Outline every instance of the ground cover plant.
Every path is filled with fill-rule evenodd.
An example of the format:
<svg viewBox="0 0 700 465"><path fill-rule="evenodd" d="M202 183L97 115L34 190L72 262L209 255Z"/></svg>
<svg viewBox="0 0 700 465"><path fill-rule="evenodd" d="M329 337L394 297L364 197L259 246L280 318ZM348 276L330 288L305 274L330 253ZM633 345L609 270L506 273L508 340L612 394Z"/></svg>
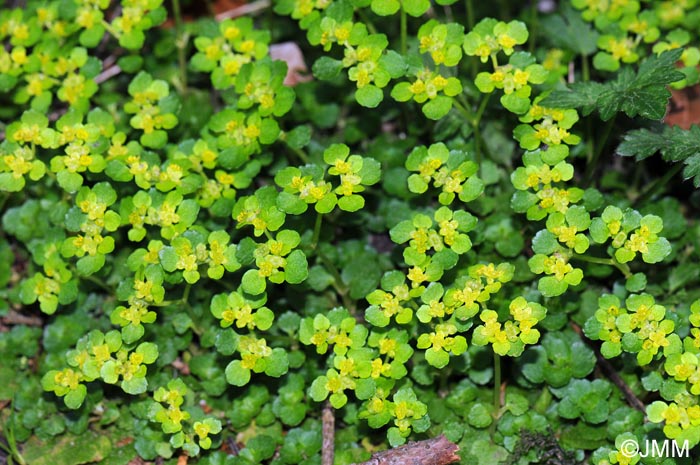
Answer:
<svg viewBox="0 0 700 465"><path fill-rule="evenodd" d="M700 439L700 148L698 104L700 8L695 0L667 1L456 2L452 0L266 0L215 13L222 3L150 0L10 0L0 11L0 412L0 463L256 465L359 463L409 442L422 440L467 464L697 464ZM686 453L643 454L645 441L674 440ZM436 452L429 463L452 463ZM386 452L367 463L388 463Z"/></svg>

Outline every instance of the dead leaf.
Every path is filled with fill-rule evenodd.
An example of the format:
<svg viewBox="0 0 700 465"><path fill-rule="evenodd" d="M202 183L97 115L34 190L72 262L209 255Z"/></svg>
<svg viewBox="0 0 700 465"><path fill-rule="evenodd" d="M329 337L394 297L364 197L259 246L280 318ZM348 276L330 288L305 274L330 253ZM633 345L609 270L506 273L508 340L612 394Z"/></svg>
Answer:
<svg viewBox="0 0 700 465"><path fill-rule="evenodd" d="M288 70L283 84L289 86L294 86L302 82L308 82L313 78L308 74L308 69L306 65L302 51L295 42L285 42L271 45L269 49L269 54L272 59L281 60L287 62Z"/></svg>
<svg viewBox="0 0 700 465"><path fill-rule="evenodd" d="M179 357L172 362L172 366L182 374L185 375L189 375L190 373L190 369L188 365Z"/></svg>
<svg viewBox="0 0 700 465"><path fill-rule="evenodd" d="M700 85L693 86L678 90L673 89L671 98L668 106L667 113L664 119L664 123L670 126L678 126L683 129L689 129L692 124L700 124Z"/></svg>
<svg viewBox="0 0 700 465"><path fill-rule="evenodd" d="M188 461L188 456L186 455L183 455L179 456L177 461L177 465L187 465Z"/></svg>

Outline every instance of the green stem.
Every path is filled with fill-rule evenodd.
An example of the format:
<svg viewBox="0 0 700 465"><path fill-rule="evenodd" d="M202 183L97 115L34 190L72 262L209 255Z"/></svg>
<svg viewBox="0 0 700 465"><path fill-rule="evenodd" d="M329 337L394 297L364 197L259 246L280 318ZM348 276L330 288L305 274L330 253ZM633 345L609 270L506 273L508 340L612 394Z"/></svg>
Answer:
<svg viewBox="0 0 700 465"><path fill-rule="evenodd" d="M464 105L457 100L453 99L453 104L456 109L461 113L469 124L473 126L475 119L475 115L469 110L467 106Z"/></svg>
<svg viewBox="0 0 700 465"><path fill-rule="evenodd" d="M630 267L626 263L622 263L618 262L615 258L609 258L593 257L585 255L577 254L573 254L571 258L582 261L591 263L607 265L616 267L625 277L627 279L633 276Z"/></svg>
<svg viewBox="0 0 700 465"><path fill-rule="evenodd" d="M481 136L477 117L478 113L476 114L472 113L467 107L463 105L457 100L453 99L453 105L464 117L468 123L472 126L474 137L474 142L476 158L476 162L480 165L482 160L481 140ZM486 97L482 100L482 104L485 104Z"/></svg>
<svg viewBox="0 0 700 465"><path fill-rule="evenodd" d="M181 300L183 304L187 304L191 288L192 287L191 284L187 283L187 284L184 291L183 290L183 295L181 299Z"/></svg>
<svg viewBox="0 0 700 465"><path fill-rule="evenodd" d="M356 311L354 303L350 299L348 295L349 290L343 281L341 276L334 264L324 254L317 250L317 256L323 264L328 272L334 277L333 287L340 296L343 303L343 306L349 310L352 315Z"/></svg>
<svg viewBox="0 0 700 465"><path fill-rule="evenodd" d="M534 54L536 46L536 42L538 26L538 7L539 1L531 1L530 24L527 29L530 31L529 38L529 53Z"/></svg>
<svg viewBox="0 0 700 465"><path fill-rule="evenodd" d="M592 136L592 126L590 118L586 118L585 122L586 140L587 161L589 165L592 164L594 155L594 139ZM587 83L590 79L590 72L588 56L584 54L581 59L582 61L582 80Z"/></svg>
<svg viewBox="0 0 700 465"><path fill-rule="evenodd" d="M493 395L494 419L492 423L490 428L492 437L495 432L496 422L500 415L501 402L500 395L500 390L502 381L501 378L501 360L500 355L494 352L494 380Z"/></svg>
<svg viewBox="0 0 700 465"><path fill-rule="evenodd" d="M310 159L308 155L302 150L298 148L294 147L292 147L288 145L292 150L300 159L304 164L308 164L310 163Z"/></svg>
<svg viewBox="0 0 700 465"><path fill-rule="evenodd" d="M582 77L584 82L586 82L590 80L590 70L588 56L583 54L582 59Z"/></svg>
<svg viewBox="0 0 700 465"><path fill-rule="evenodd" d="M611 258L592 257L590 256L577 254L573 254L571 258L590 263L600 264L607 265L613 265L613 259Z"/></svg>
<svg viewBox="0 0 700 465"><path fill-rule="evenodd" d="M0 444L0 448L4 450L9 453L8 464L12 464L13 457L17 464L22 465L28 465L19 451L14 435L14 417L11 416L12 420L7 420L12 422L12 425L5 424L3 428L8 446L9 447L5 447Z"/></svg>
<svg viewBox="0 0 700 465"><path fill-rule="evenodd" d="M467 21L467 26L469 29L469 31L473 30L475 23L475 18L474 11L473 0L465 0L465 5ZM470 65L471 69L472 79L475 79L478 72L479 63L477 57L471 57L470 61Z"/></svg>
<svg viewBox="0 0 700 465"><path fill-rule="evenodd" d="M584 177L584 184L587 186L591 185L600 157L612 131L616 117L612 117L607 123L603 131L602 137L599 138L592 158L588 164Z"/></svg>
<svg viewBox="0 0 700 465"><path fill-rule="evenodd" d="M376 34L377 33L377 29L376 28L370 19L365 13L363 8L357 8L355 11L358 15L362 23L364 23L367 27L368 31L372 34Z"/></svg>
<svg viewBox="0 0 700 465"><path fill-rule="evenodd" d="M476 114L474 118L474 125L479 125L480 122L484 112L492 94L493 93L487 93L482 99Z"/></svg>
<svg viewBox="0 0 700 465"><path fill-rule="evenodd" d="M671 178L672 178L682 170L684 166L683 163L676 163L673 167L667 170L664 176L660 178L656 181L648 188L635 200L635 204L644 203L654 196L661 189L668 184Z"/></svg>
<svg viewBox="0 0 700 465"><path fill-rule="evenodd" d="M489 93L484 96L481 101L476 113L472 113L466 106L462 105L459 101L455 100L453 102L455 106L463 115L467 121L472 127L474 134L474 140L476 160L477 164L481 165L484 149L483 139L480 130L480 122L492 94Z"/></svg>
<svg viewBox="0 0 700 465"><path fill-rule="evenodd" d="M467 19L467 25L470 31L474 29L475 23L475 18L474 13L473 0L465 0L466 11Z"/></svg>
<svg viewBox="0 0 700 465"><path fill-rule="evenodd" d="M187 63L186 56L187 38L185 34L183 34L183 25L180 0L172 0L177 40L176 38L176 45L178 52L178 57L180 80L183 94L187 93Z"/></svg>
<svg viewBox="0 0 700 465"><path fill-rule="evenodd" d="M403 7L401 9L400 18L401 40L401 53L405 56L407 52L407 15Z"/></svg>
<svg viewBox="0 0 700 465"><path fill-rule="evenodd" d="M317 248L321 230L323 214L317 212L312 239L311 247L315 250Z"/></svg>
<svg viewBox="0 0 700 465"><path fill-rule="evenodd" d="M8 193L2 193L4 194L0 195L0 211L3 211L5 204L9 199L10 198L10 194ZM1 234L3 232L1 231L0 231Z"/></svg>
<svg viewBox="0 0 700 465"><path fill-rule="evenodd" d="M86 276L81 276L81 278L91 282L99 287L108 293L111 294L115 291L103 281L100 279L92 275L88 275Z"/></svg>
<svg viewBox="0 0 700 465"><path fill-rule="evenodd" d="M632 277L632 273L630 267L625 263L621 263L616 260L613 260L613 265L621 272L622 272L626 279L628 279Z"/></svg>
<svg viewBox="0 0 700 465"><path fill-rule="evenodd" d="M500 403L501 372L501 360L500 355L494 352L494 387L493 394L494 408L495 412L499 411L501 406Z"/></svg>
<svg viewBox="0 0 700 465"><path fill-rule="evenodd" d="M112 26L110 23L103 19L101 23L102 25L114 38L119 39L121 36Z"/></svg>

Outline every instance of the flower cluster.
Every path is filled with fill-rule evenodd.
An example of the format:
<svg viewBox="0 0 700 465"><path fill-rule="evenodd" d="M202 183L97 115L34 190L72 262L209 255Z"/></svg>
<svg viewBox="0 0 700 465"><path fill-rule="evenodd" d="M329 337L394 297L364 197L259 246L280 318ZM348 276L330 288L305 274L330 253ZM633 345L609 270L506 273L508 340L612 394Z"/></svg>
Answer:
<svg viewBox="0 0 700 465"><path fill-rule="evenodd" d="M366 25L352 22L352 11L335 9L330 14L314 21L309 25L307 36L311 45L321 45L327 52L336 44L343 47L343 60L335 60L327 58L318 61L314 71L322 78L333 78L342 68L348 68L348 78L356 84L355 98L362 106L374 108L383 100L383 90L391 79L402 76L407 67L399 55L387 53L388 39L384 34L368 33Z"/></svg>
<svg viewBox="0 0 700 465"><path fill-rule="evenodd" d="M301 321L299 333L300 341L307 345L314 345L318 354L325 354L331 346L334 353L341 356L346 354L350 348L358 349L362 347L367 337L367 329L363 326L357 324L355 319L349 315L347 309L341 308L332 309L327 315L318 314L313 318L306 318Z"/></svg>
<svg viewBox="0 0 700 465"><path fill-rule="evenodd" d="M661 218L655 215L649 215L641 216L637 211L629 209L624 211L614 206L608 206L599 218L594 218L590 226L591 238L598 243L604 243L610 240L612 245L609 251L619 263L625 263L634 259L637 253L641 254L643 261L647 263L656 263L664 259L670 252L670 244L667 239L658 235L663 230L663 222Z"/></svg>
<svg viewBox="0 0 700 465"><path fill-rule="evenodd" d="M274 319L274 314L270 309L264 306L266 299L265 293L259 298L255 300L251 300L239 292L233 292L229 294L219 294L213 297L211 303L211 312L216 318L221 320L220 324L223 329L232 326L239 329L246 328L250 330L257 329L264 331L270 328Z"/></svg>
<svg viewBox="0 0 700 465"><path fill-rule="evenodd" d="M360 417L367 418L369 425L375 428L380 428L393 419L393 425L388 429L387 436L390 444L396 445L405 442L407 436L413 431L420 433L427 430L430 425L427 405L419 401L414 391L408 386L397 391L389 401L387 390L379 388L373 397L364 403L363 408L359 413Z"/></svg>
<svg viewBox="0 0 700 465"><path fill-rule="evenodd" d="M253 296L264 292L269 282L278 284L284 282L295 284L302 282L308 274L308 266L306 256L303 251L297 248L301 240L300 236L296 231L285 229L279 231L274 238L270 237L266 242L256 243L251 240L245 240L239 245L240 255L248 258L242 264L247 265L254 261L257 268L246 271L242 279L242 289Z"/></svg>
<svg viewBox="0 0 700 465"><path fill-rule="evenodd" d="M490 343L497 354L502 355L519 356L523 351L526 344L534 344L538 342L541 333L533 327L546 316L546 308L536 303L527 301L522 297L518 297L509 304L509 312L512 319L502 323L498 321L498 312L491 310L481 311L480 318L483 324L476 327L474 331L473 344L478 345L485 345Z"/></svg>
<svg viewBox="0 0 700 465"><path fill-rule="evenodd" d="M700 367L698 356L700 352L700 300L696 300L690 307L689 321L690 325L690 333L681 340L676 334L672 334L666 338L668 343L664 348L664 382L674 386L674 389L662 392L662 396L666 401L656 401L647 407L647 414L650 421L656 423L664 423L663 430L667 437L680 442L687 440L692 448L699 443L698 433L700 429L700 407L696 398L700 392Z"/></svg>
<svg viewBox="0 0 700 465"><path fill-rule="evenodd" d="M69 408L78 408L84 401L87 391L83 382L90 382L99 378L109 384L117 384L121 378L120 387L129 394L139 394L146 391L148 384L146 379L147 365L154 363L158 356L158 349L155 344L148 342L142 343L135 347L124 345L120 334L117 330L104 333L95 329L79 340L75 348L67 353L67 360L70 367L62 370L49 370L42 379L42 385L45 390L52 391L59 396L64 396L64 401Z"/></svg>
<svg viewBox="0 0 700 465"><path fill-rule="evenodd" d="M525 114L531 107L530 97L532 90L530 84L541 84L548 78L548 72L542 65L535 63L536 59L526 52L518 52L511 55L508 64L496 66L493 73L481 72L476 76L475 84L481 93L490 93L497 89L504 90L500 100L503 107L515 114Z"/></svg>
<svg viewBox="0 0 700 465"><path fill-rule="evenodd" d="M192 66L199 71L211 73L211 81L216 89L225 89L236 85L237 77L246 64L262 59L267 56L270 37L269 32L253 29L253 20L249 17L242 17L234 20L222 21L213 35L208 36L204 35L195 38L194 42L197 52L192 58Z"/></svg>
<svg viewBox="0 0 700 465"><path fill-rule="evenodd" d="M194 457L199 454L200 449L210 449L213 440L208 436L218 434L222 428L220 420L208 417L192 422L190 412L181 408L189 391L182 379L178 378L168 382L167 387L159 387L153 394L153 402L149 411L149 419L160 424L163 432L171 435L169 443L176 448L181 448ZM191 432L184 428L183 422L191 423Z"/></svg>
<svg viewBox="0 0 700 465"><path fill-rule="evenodd" d="M155 80L147 73L141 71L131 82L128 88L128 92L132 96L132 100L124 105L124 112L135 115L129 120L132 127L143 131L140 141L142 145L151 148L162 148L167 142L167 130L171 129L177 125L178 120L174 113L177 111L178 103L176 99L169 97L169 88L166 82L162 80Z"/></svg>
<svg viewBox="0 0 700 465"><path fill-rule="evenodd" d="M573 0L572 5L582 11L582 16L585 20L594 22L595 26L601 33L597 41L598 51L593 58L593 65L598 69L608 71L617 71L622 64L636 63L650 52L657 53L687 45L689 41L686 31L677 28L693 6L695 2L658 2L654 8L640 8L640 2L631 0L619 2L594 2L583 0ZM700 56L697 46L687 46L681 59L683 66L681 70L687 78L672 85L678 89L697 83L700 78L696 69ZM653 44L651 50L645 49L644 44Z"/></svg>
<svg viewBox="0 0 700 465"><path fill-rule="evenodd" d="M677 336L672 334L675 326L673 320L666 318L666 309L661 305L655 303L655 299L649 294L633 294L627 297L625 301L626 307L622 307L621 301L617 296L605 294L598 301L598 309L593 317L586 322L586 333L590 338L604 341L600 351L605 357L610 358L617 356L623 351L637 354L637 360L640 365L648 365L661 351L681 341L676 341Z"/></svg>
<svg viewBox="0 0 700 465"><path fill-rule="evenodd" d="M212 231L206 236L200 232L189 231L172 239L171 245L160 248L158 254L163 269L168 272L181 271L185 281L190 284L196 283L200 278L199 267L207 264L207 276L212 279L220 279L225 271L232 272L237 270L241 266L236 258L236 246L230 243L230 236L224 231Z"/></svg>
<svg viewBox="0 0 700 465"><path fill-rule="evenodd" d="M412 100L418 103L426 103L422 106L422 110L426 117L437 120L443 117L451 110L453 103L452 97L456 96L462 93L462 86L458 78L454 77L445 77L439 72L426 68L413 70L409 70L409 76L415 76L415 80L411 82L399 82L392 90L391 95L396 101L403 102Z"/></svg>
<svg viewBox="0 0 700 465"><path fill-rule="evenodd" d="M464 151L449 150L443 143L436 143L428 147L422 146L416 147L409 155L405 164L406 169L414 173L408 177L408 187L411 192L421 194L426 192L431 182L434 187L441 189L438 199L442 205L450 205L457 197L463 202L468 202L477 198L483 191L483 183L477 175L478 165L470 159Z"/></svg>
<svg viewBox="0 0 700 465"><path fill-rule="evenodd" d="M313 205L317 213L328 214L337 206L342 210L352 212L359 210L364 206L365 202L364 198L358 194L379 181L381 172L379 163L372 158L355 155L350 155L350 149L344 144L333 144L322 153L326 167L315 164L308 164L301 167L288 167L279 171L275 177L275 182L284 189L279 195L277 202L278 207L285 213L298 215L306 211L308 205ZM337 185L326 180L326 170L329 175L338 177L340 181Z"/></svg>
<svg viewBox="0 0 700 465"><path fill-rule="evenodd" d="M527 41L529 34L524 23L515 20L508 23L490 18L485 18L477 24L470 32L466 34L463 45L465 53L470 56L477 56L484 64L490 59L497 65L497 54L502 51L507 56L514 54L514 47L523 44Z"/></svg>
<svg viewBox="0 0 700 465"><path fill-rule="evenodd" d="M107 208L117 201L117 194L109 183L98 183L92 188L82 187L75 198L76 205L66 213L66 226L69 231L80 232L77 236L67 238L61 247L61 252L64 257L80 257L76 264L79 272L83 275L93 274L104 266L105 258L114 248L114 239L110 236L103 236L103 232L113 232L120 226L121 218L119 214Z"/></svg>
<svg viewBox="0 0 700 465"><path fill-rule="evenodd" d="M289 364L287 353L284 349L278 347L274 348L269 347L266 340L251 334L237 337L237 344L236 350L241 354L241 359L231 361L227 366L225 370L226 379L231 384L237 386L242 386L246 384L250 381L252 373L264 373L269 376L274 377L279 377L287 372Z"/></svg>

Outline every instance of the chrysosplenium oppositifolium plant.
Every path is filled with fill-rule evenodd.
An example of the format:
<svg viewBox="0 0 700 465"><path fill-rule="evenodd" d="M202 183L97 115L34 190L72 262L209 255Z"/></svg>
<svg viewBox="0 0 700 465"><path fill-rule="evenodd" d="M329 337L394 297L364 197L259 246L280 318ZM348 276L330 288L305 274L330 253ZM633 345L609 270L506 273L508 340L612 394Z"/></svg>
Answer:
<svg viewBox="0 0 700 465"><path fill-rule="evenodd" d="M139 460L180 463L185 457L204 465L321 464L321 409L327 402L336 412L336 464L366 461L374 450L443 434L459 445L463 464L537 464L556 455L570 464L691 464L695 458L627 457L624 442L671 439L694 450L700 441L700 226L697 222L700 132L660 125L673 89L697 85L699 15L695 1L565 1L548 14L526 4L413 0L278 0L262 15L219 20L205 16L183 22L188 2L153 0L11 1L0 13L0 201L3 227L0 236L0 432L11 463L124 464ZM282 40L298 43L314 74L308 81L291 74L272 48Z"/></svg>

